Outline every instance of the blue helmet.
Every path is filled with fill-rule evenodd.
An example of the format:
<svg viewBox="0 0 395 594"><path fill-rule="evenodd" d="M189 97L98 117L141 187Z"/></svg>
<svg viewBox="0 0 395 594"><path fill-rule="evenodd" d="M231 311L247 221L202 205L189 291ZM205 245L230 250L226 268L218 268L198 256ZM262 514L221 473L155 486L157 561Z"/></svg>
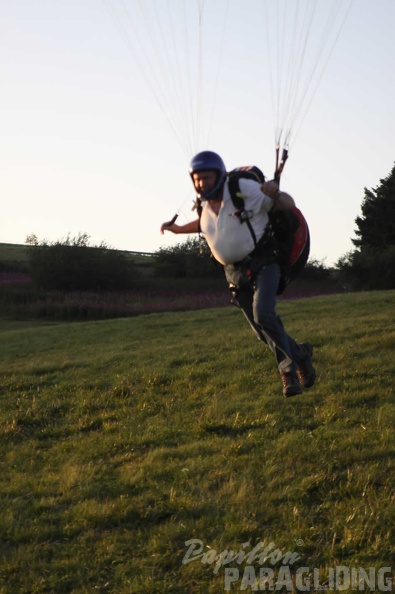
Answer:
<svg viewBox="0 0 395 594"><path fill-rule="evenodd" d="M195 155L190 162L189 172L193 182L193 174L203 171L212 170L217 173L217 179L214 188L207 192L198 194L198 198L205 200L210 200L215 199L221 190L226 180L227 174L225 165L221 157L217 153L210 151L204 151Z"/></svg>

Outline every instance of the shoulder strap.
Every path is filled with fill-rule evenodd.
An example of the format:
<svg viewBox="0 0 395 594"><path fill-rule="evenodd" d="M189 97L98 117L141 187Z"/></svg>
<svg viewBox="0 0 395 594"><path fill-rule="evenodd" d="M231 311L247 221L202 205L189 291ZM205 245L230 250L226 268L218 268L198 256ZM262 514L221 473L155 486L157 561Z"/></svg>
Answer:
<svg viewBox="0 0 395 594"><path fill-rule="evenodd" d="M240 179L249 179L261 184L265 181L265 177L262 171L257 166L246 166L244 167L240 167L233 170L228 173L228 187L232 202L236 209L236 215L239 219L241 223L245 222L251 234L254 244L255 249L257 245L257 240L256 235L251 223L248 213L245 209L245 197L240 189Z"/></svg>
<svg viewBox="0 0 395 594"><path fill-rule="evenodd" d="M242 166L234 169L228 173L228 183L231 199L236 209L244 209L244 197L240 189L239 179L249 179L261 184L265 182L265 177L262 171L256 166Z"/></svg>
<svg viewBox="0 0 395 594"><path fill-rule="evenodd" d="M199 219L200 220L202 213L202 201L201 199L197 197L192 210L196 210L198 215Z"/></svg>

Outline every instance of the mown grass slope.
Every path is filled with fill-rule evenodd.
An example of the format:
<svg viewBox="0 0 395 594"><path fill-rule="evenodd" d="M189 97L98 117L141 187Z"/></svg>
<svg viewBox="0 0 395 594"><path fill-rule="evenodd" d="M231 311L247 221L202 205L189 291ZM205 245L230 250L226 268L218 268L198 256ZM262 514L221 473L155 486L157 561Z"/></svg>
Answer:
<svg viewBox="0 0 395 594"><path fill-rule="evenodd" d="M299 397L284 401L272 354L256 341L239 311L232 308L158 314L109 321L66 324L0 322L0 485L0 593L5 594L110 592L115 593L215 593L224 591L224 566L215 571L215 551L252 549L257 543L274 543L278 550L298 553L292 567L318 568L324 584L329 568L339 565L366 568L395 567L395 512L394 291L314 298L280 303L279 310L289 331L298 339L313 341L318 378L316 386ZM206 557L183 564L188 540L202 541ZM240 591L244 562L227 564L240 570L240 580L233 587ZM265 563L281 564L281 558Z"/></svg>

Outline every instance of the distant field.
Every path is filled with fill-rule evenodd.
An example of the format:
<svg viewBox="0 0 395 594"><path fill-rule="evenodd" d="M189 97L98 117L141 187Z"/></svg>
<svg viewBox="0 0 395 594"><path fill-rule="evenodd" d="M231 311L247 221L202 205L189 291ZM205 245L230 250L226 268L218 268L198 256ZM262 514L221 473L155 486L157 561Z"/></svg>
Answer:
<svg viewBox="0 0 395 594"><path fill-rule="evenodd" d="M216 594L226 591L264 591L263 567L275 577L265 585L272 591L318 591L317 584L331 588L335 569L343 566L343 592L383 592L395 568L395 403L394 399L395 291L316 297L278 304L287 327L297 339L313 341L318 378L316 386L299 397L284 401L271 353L255 339L237 308L155 314L126 319L70 324L0 321L0 594L86 594L96 592L118 594ZM311 586L296 590L298 569ZM255 546L267 556L246 558ZM295 580L276 587L280 576Z"/></svg>
<svg viewBox="0 0 395 594"><path fill-rule="evenodd" d="M32 249L32 246L28 245L8 243L0 243L0 262L10 263L15 262L27 263L29 258L29 250ZM155 254L151 253L134 251L125 251L125 253L129 254L135 259L137 263L140 262L142 263Z"/></svg>
<svg viewBox="0 0 395 594"><path fill-rule="evenodd" d="M2 270L22 272L28 272L29 256L30 250L34 249L34 246L8 243L0 243L0 273ZM155 257L154 253L131 251L124 251L122 252L132 259L135 265L137 271L145 277L152 275L152 262Z"/></svg>
<svg viewBox="0 0 395 594"><path fill-rule="evenodd" d="M0 243L0 261L8 264L16 262L19 263L27 263L29 258L28 252L31 247L26 245L7 243Z"/></svg>

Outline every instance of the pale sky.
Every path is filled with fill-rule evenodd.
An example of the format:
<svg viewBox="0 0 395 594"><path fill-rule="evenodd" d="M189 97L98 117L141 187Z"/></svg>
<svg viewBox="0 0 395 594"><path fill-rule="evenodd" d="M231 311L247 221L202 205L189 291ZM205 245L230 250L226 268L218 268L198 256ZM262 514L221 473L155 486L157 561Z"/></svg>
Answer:
<svg viewBox="0 0 395 594"><path fill-rule="evenodd" d="M209 149L220 153L228 168L255 163L271 178L274 168L274 129L265 16L262 0L81 0L0 0L0 187L3 207L0 229L0 242L24 243L30 233L51 241L88 232L94 245L103 241L116 249L151 252L184 240L185 236L158 233L161 223L180 211L179 222L183 224L195 216L191 211L194 195L188 172L189 161L195 151ZM395 160L394 0L355 0L302 122L290 147L290 155L282 179L282 188L292 194L310 224L312 257L331 265L351 249L365 188L375 188L390 172ZM295 0L287 0L287 13L292 17ZM183 30L175 21L175 13L182 16ZM314 0L318 8L330 0ZM277 25L272 21L268 26L273 35ZM201 9L200 29L197 9Z"/></svg>

